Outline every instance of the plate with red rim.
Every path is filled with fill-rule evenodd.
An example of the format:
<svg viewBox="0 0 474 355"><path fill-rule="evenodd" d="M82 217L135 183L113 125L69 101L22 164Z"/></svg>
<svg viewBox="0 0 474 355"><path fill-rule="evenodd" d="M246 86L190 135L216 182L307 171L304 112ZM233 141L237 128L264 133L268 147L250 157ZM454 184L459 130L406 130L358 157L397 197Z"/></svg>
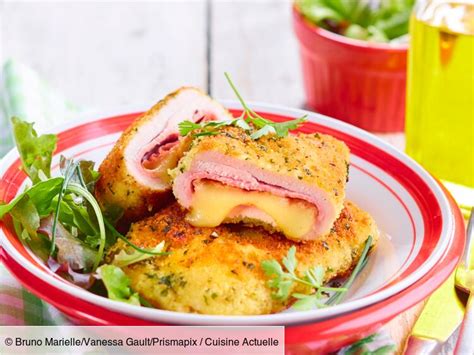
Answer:
<svg viewBox="0 0 474 355"><path fill-rule="evenodd" d="M449 194L420 166L404 154L371 134L347 124L315 113L263 104L253 104L253 108L265 117L277 121L308 115L308 121L298 130L305 133L327 133L346 142L351 151L350 179L347 188L347 197L373 216L382 233L380 243L370 257L369 262L343 303L336 306L310 311L287 311L271 315L239 316L204 315L183 313L140 307L113 301L96 295L71 284L50 271L22 244L8 224L0 223L1 254L4 263L23 284L40 297L53 304L78 322L90 324L168 324L209 325L287 325L287 341L297 343L303 340L331 341L336 335L359 334L383 323L401 311L417 303L436 289L453 270L462 252L464 241L464 224L459 211ZM57 164L60 154L77 159L87 159L100 163L121 133L144 110L134 110L90 115L52 130L59 135L58 147L53 160L53 174L58 171ZM20 162L16 150L12 150L0 163L0 200L9 201L21 190L26 182L26 175L19 170ZM234 102L223 102L235 115L239 115L239 105Z"/></svg>

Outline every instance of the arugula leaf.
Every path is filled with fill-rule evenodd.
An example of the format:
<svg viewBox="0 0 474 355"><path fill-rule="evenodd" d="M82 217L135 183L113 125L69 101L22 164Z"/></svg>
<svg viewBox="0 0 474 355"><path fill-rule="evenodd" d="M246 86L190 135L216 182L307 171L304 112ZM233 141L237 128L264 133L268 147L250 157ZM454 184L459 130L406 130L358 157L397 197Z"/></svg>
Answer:
<svg viewBox="0 0 474 355"><path fill-rule="evenodd" d="M38 136L32 124L15 117L12 117L13 132L22 163L22 167L34 184L40 182L41 170L48 179L51 173L50 168L53 153L56 148L57 138L55 134L47 134Z"/></svg>
<svg viewBox="0 0 474 355"><path fill-rule="evenodd" d="M164 245L165 247L165 242L163 241L158 244L158 245L148 251L155 253L153 254L146 254L140 251L135 250L131 252L129 252L122 250L117 254L114 257L112 264L119 267L124 267L140 261L142 261L155 256L157 253L161 253L163 255L167 255L167 253L163 253Z"/></svg>
<svg viewBox="0 0 474 355"><path fill-rule="evenodd" d="M108 297L113 300L135 305L140 306L140 302L138 293L134 292L130 287L130 280L122 270L118 267L114 265L107 264L103 265L97 269L97 273L107 289Z"/></svg>
<svg viewBox="0 0 474 355"><path fill-rule="evenodd" d="M24 192L19 195L9 203L5 204L0 204L0 220L8 213L27 195L32 204L34 204L40 216L47 216L50 212L51 204L54 198L59 193L63 180L62 176L57 178L53 178L45 181L41 181Z"/></svg>

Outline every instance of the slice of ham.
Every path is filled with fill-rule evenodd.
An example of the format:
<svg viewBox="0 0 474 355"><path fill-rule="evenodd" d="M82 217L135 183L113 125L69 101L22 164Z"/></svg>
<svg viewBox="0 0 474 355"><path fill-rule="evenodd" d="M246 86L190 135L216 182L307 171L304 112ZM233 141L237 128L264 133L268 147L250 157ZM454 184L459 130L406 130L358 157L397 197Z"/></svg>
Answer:
<svg viewBox="0 0 474 355"><path fill-rule="evenodd" d="M311 240L318 236L326 234L330 229L340 213L333 205L322 190L291 178L277 175L259 168L244 161L240 161L217 153L207 152L196 157L191 169L180 175L174 180L173 192L180 204L187 209L191 208L194 186L201 180L211 180L220 182L226 185L236 187L248 191L257 191L266 192L286 198L306 201L315 206L316 222L311 231L298 239ZM228 220L241 221L248 219L254 222L258 220L266 224L276 227L275 222L264 212L253 206L236 206L228 216Z"/></svg>
<svg viewBox="0 0 474 355"><path fill-rule="evenodd" d="M323 135L312 136L300 135L276 140L270 137L254 141L244 138L236 129L228 129L224 134L200 139L186 154L172 174L174 176L173 193L182 207L192 211L195 187L202 181L213 181L245 191L255 191L268 193L287 199L288 203L301 201L314 211L314 224L307 234L287 237L294 240L313 240L328 233L342 210L344 198L344 189L347 177L347 166L349 158L349 151L343 143L329 136ZM248 221L253 225L257 220L278 230L270 215L251 205L241 205L235 207L227 216L226 222Z"/></svg>
<svg viewBox="0 0 474 355"><path fill-rule="evenodd" d="M95 194L103 209L113 214L117 211L123 211L122 222L129 223L152 213L169 201L170 197L171 182L167 170L175 167L183 152L178 129L178 124L186 119L195 122L214 120L228 120L234 117L221 105L199 90L191 87L183 87L167 96L139 118L124 132L99 168L101 176L96 185Z"/></svg>

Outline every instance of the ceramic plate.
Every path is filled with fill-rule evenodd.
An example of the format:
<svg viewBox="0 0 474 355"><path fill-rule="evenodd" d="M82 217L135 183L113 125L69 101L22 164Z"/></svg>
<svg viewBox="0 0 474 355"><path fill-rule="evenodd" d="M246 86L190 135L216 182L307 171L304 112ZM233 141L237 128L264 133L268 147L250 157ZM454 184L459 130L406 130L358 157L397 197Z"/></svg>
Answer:
<svg viewBox="0 0 474 355"><path fill-rule="evenodd" d="M18 279L39 296L47 300L78 321L99 324L133 323L257 325L279 324L292 325L287 331L295 330L294 339L300 339L303 335L295 331L304 323L316 324L318 329L331 333L329 325L339 318L367 315L367 306L378 307L381 303L399 311L413 305L440 285L453 269L462 251L464 240L463 220L449 196L432 177L410 158L371 134L339 121L313 113L261 104L256 104L252 107L264 116L276 121L280 121L308 114L309 120L299 131L307 133L318 132L330 134L346 142L351 151L350 180L347 187L347 198L353 201L372 215L382 233L380 242L363 273L358 279L344 303L333 307L303 312L287 311L277 314L257 316L217 316L190 314L136 307L97 296L71 284L49 271L21 243L11 229L1 223L0 237L2 242L4 262ZM110 113L90 116L53 130L60 135L54 163L56 174L59 155L96 161L100 163L124 129L140 114L140 110L127 114ZM13 150L0 162L0 200L10 201L22 188L26 177L19 169L20 164L17 152ZM396 314L379 310L379 318L372 317L364 323L367 327ZM238 105L232 102L224 102L235 115L239 114ZM288 333L287 340L292 338Z"/></svg>

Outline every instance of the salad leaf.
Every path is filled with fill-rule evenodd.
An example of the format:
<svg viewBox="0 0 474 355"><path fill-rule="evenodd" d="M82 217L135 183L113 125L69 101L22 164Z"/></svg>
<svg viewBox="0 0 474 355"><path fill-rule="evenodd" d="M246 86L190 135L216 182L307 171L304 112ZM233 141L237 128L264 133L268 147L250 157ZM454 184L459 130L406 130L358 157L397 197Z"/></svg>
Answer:
<svg viewBox="0 0 474 355"><path fill-rule="evenodd" d="M119 253L115 255L112 264L119 267L124 267L140 261L142 261L152 257L157 256L152 254L146 254L142 252L135 249L130 252L122 249ZM155 247L149 250L150 252L157 253L161 253L165 247L165 243L166 242L162 241ZM167 252L162 254L167 255Z"/></svg>
<svg viewBox="0 0 474 355"><path fill-rule="evenodd" d="M106 241L106 237L105 222L99 205L92 194L88 190L82 186L74 183L71 183L67 188L68 191L83 197L91 206L97 220L99 232L98 237L98 245L97 256L93 268L95 270L103 259Z"/></svg>
<svg viewBox="0 0 474 355"><path fill-rule="evenodd" d="M68 263L63 263L61 264L53 258L49 257L47 263L51 271L67 279L71 282L78 286L88 289L93 285L95 279L91 273L82 273L74 271Z"/></svg>
<svg viewBox="0 0 474 355"><path fill-rule="evenodd" d="M88 190L92 193L94 190L95 184L99 178L100 177L100 173L98 171L94 170L95 163L91 161L90 161L83 160L79 161L79 167L78 174L81 181L81 184L85 185Z"/></svg>
<svg viewBox="0 0 474 355"><path fill-rule="evenodd" d="M94 190L95 184L98 179L100 175L98 171L94 170L95 163L91 161L80 160L75 167L74 171L71 177L71 182L74 182L86 188L92 193ZM68 159L62 155L60 158L60 170L63 176L66 176L67 168L69 166L73 163L73 159Z"/></svg>
<svg viewBox="0 0 474 355"><path fill-rule="evenodd" d="M21 227L27 234L22 233L27 240L30 236L36 236L36 232L40 225L40 217L37 210L35 205L31 201L28 195L26 195L20 199L10 212L12 218L16 220L21 226Z"/></svg>
<svg viewBox="0 0 474 355"><path fill-rule="evenodd" d="M126 303L135 305L140 306L140 302L138 293L134 292L130 287L130 280L120 268L114 265L107 264L103 265L97 269L97 273L99 277L103 282L107 290L108 296L110 299Z"/></svg>
<svg viewBox="0 0 474 355"><path fill-rule="evenodd" d="M61 223L57 224L55 243L57 247L57 260L59 264L66 264L71 267L72 270L90 270L94 265L94 263L97 258L97 250L91 249L80 240L72 235ZM38 232L46 235L52 238L52 232L54 220L53 216L51 215L46 218L42 219Z"/></svg>
<svg viewBox="0 0 474 355"><path fill-rule="evenodd" d="M22 163L22 167L34 184L35 184L41 181L41 171L48 179L51 175L50 166L51 166L52 154L56 148L57 138L55 134L47 134L39 136L33 127L33 124L22 120L16 117L12 117L13 132Z"/></svg>
<svg viewBox="0 0 474 355"><path fill-rule="evenodd" d="M59 218L63 224L69 227L74 227L79 229L80 231L89 236L94 236L98 234L98 232L95 223L91 219L88 209L83 203L76 203L74 200L75 196L70 195L72 194L67 194L61 202L61 205Z"/></svg>
<svg viewBox="0 0 474 355"><path fill-rule="evenodd" d="M299 12L309 21L332 32L356 39L377 42L387 42L398 38L408 33L408 29L409 19L415 0L389 0L383 1L361 0L296 0L295 4Z"/></svg>
<svg viewBox="0 0 474 355"><path fill-rule="evenodd" d="M59 192L64 179L61 177L53 178L45 181L41 181L24 192L19 195L9 203L5 204L0 204L0 220L8 213L26 196L28 197L32 204L34 204L39 215L42 217L49 215L51 211L51 205L54 198Z"/></svg>
<svg viewBox="0 0 474 355"><path fill-rule="evenodd" d="M67 167L64 174L64 179L61 185L60 191L59 191L53 217L52 229L51 230L51 243L50 256L54 253L56 246L55 237L56 239L56 232L59 221L60 209L62 200L66 192L66 190L71 180L75 169L77 165L71 161L67 161Z"/></svg>

